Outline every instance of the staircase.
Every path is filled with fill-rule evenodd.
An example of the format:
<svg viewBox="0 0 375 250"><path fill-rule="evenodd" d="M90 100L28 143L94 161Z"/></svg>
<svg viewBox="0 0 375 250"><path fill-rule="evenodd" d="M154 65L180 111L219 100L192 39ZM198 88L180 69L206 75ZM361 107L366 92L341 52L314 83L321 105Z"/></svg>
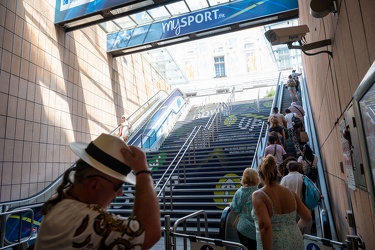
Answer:
<svg viewBox="0 0 375 250"><path fill-rule="evenodd" d="M220 219L223 209L227 207L236 191L240 186L240 179L245 168L251 166L262 123L267 120L273 100L263 100L258 111L257 104L247 102L233 103L230 115L223 116L213 123L213 128L209 129L211 136L209 141L201 140L198 132L197 138L187 151L185 155L179 162L178 167L172 177L172 187L168 182L163 193L165 198L159 197L162 221L166 215L170 216L171 226L178 219L202 209L207 213L209 237L219 238ZM160 178L165 176L166 171L170 171L170 165L180 153L181 147L193 130L200 126L205 127L210 117L202 115L198 115L192 107L184 121L177 122L173 129L160 147L158 151L146 153L149 165L152 169L155 183L160 182ZM126 216L130 215L134 197L134 185L124 186L124 196L118 198L112 203L110 211ZM197 230L196 222L187 225L186 233L194 234ZM209 114L213 113L217 105L206 105L206 111L200 114ZM160 184L156 191L160 192ZM178 163L174 162L172 168Z"/></svg>

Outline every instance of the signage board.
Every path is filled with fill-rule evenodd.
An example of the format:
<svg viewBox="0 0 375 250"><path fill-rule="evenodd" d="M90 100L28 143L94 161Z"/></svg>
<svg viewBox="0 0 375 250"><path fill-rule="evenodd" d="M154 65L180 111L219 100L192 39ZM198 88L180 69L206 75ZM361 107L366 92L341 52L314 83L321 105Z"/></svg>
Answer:
<svg viewBox="0 0 375 250"><path fill-rule="evenodd" d="M274 15L279 14L298 9L298 0L243 0L216 6L200 10L165 20L142 26L131 29L122 30L107 35L107 52L129 48L151 43L189 35L189 34L209 30L216 29L234 24L238 24L247 21L270 17Z"/></svg>

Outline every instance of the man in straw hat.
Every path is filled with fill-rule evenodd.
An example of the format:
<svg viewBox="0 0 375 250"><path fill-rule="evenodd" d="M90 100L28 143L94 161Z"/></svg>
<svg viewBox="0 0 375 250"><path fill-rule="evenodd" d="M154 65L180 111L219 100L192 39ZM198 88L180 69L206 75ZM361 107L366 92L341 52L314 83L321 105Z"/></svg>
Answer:
<svg viewBox="0 0 375 250"><path fill-rule="evenodd" d="M106 134L102 134L88 145L77 142L70 144L71 148L80 158L73 167L65 172L62 182L57 189L57 194L49 199L43 206L42 211L44 215L35 245L35 249L132 249L150 249L160 238L161 234L160 213L159 206L144 152L138 147L126 145L120 138ZM124 182L135 183L136 192L132 214L129 218L117 216L106 211L107 208L116 196L123 195L122 186ZM71 172L74 172L74 179L70 178Z"/></svg>

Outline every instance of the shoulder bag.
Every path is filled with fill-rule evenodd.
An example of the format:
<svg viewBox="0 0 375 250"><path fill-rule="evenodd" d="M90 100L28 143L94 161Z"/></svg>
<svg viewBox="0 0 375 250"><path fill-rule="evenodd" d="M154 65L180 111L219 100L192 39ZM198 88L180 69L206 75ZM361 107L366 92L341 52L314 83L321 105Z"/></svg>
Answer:
<svg viewBox="0 0 375 250"><path fill-rule="evenodd" d="M318 175L317 167L313 167L312 163L314 162L309 163L309 160L308 162L304 156L303 159L308 165L305 172L305 175L308 177L315 183L317 179ZM314 154L314 158L315 160L315 156Z"/></svg>
<svg viewBox="0 0 375 250"><path fill-rule="evenodd" d="M306 143L310 140L309 139L307 132L303 131L301 131L300 134L300 142L305 143Z"/></svg>

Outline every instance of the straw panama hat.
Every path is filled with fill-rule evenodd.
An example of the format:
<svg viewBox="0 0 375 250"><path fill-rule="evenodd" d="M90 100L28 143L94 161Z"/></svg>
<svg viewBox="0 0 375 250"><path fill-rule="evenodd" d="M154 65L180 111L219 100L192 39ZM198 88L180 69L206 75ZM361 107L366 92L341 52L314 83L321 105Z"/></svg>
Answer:
<svg viewBox="0 0 375 250"><path fill-rule="evenodd" d="M130 167L126 164L123 156L121 152L121 148L127 148L130 152L130 149L124 141L117 137L103 133L89 144L81 142L74 142L70 144L72 151L84 161L93 167L102 172L110 176L119 180L133 184L135 183L135 176Z"/></svg>

